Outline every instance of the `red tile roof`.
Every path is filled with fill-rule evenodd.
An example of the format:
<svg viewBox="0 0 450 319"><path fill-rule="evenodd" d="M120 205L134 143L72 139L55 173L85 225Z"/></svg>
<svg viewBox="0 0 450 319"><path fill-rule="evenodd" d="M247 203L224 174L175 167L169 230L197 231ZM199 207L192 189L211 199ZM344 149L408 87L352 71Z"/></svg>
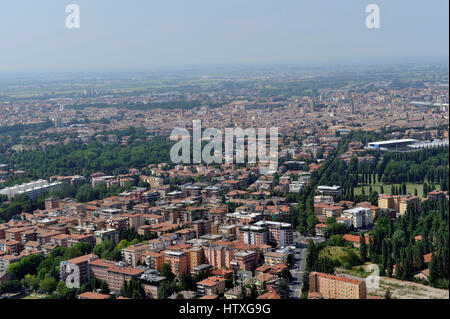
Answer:
<svg viewBox="0 0 450 319"><path fill-rule="evenodd" d="M218 295L206 295L200 298L198 299L218 299Z"/></svg>
<svg viewBox="0 0 450 319"><path fill-rule="evenodd" d="M68 260L71 264L78 264L83 262L87 262L89 259L94 258L98 258L98 256L94 254L89 254L85 255Z"/></svg>
<svg viewBox="0 0 450 319"><path fill-rule="evenodd" d="M221 282L225 281L226 279L220 277L212 276L211 276L197 283L198 284L208 286L214 286Z"/></svg>
<svg viewBox="0 0 450 319"><path fill-rule="evenodd" d="M353 279L339 276L326 274L325 273L315 272L310 273L313 274L317 274L317 276L325 278L339 281L357 285L361 283L363 281L359 280Z"/></svg>
<svg viewBox="0 0 450 319"><path fill-rule="evenodd" d="M360 243L360 236L355 235L345 234L344 236L343 234L343 239L349 242L356 243ZM365 240L366 244L369 244L370 242L369 238L366 236L365 235Z"/></svg>
<svg viewBox="0 0 450 319"><path fill-rule="evenodd" d="M276 293L266 292L268 293L265 293L259 296L257 299L281 299L280 295Z"/></svg>
<svg viewBox="0 0 450 319"><path fill-rule="evenodd" d="M432 254L436 254L434 253L430 253L423 256L423 258L425 263L429 263L431 260Z"/></svg>
<svg viewBox="0 0 450 319"><path fill-rule="evenodd" d="M111 297L110 295L97 293L91 292L86 292L79 295L77 296L83 299L109 299Z"/></svg>

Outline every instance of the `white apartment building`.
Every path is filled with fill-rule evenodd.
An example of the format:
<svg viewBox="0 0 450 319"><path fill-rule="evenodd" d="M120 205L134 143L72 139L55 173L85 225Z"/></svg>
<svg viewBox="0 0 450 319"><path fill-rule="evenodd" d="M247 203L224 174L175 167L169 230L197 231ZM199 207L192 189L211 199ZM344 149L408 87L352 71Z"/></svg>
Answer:
<svg viewBox="0 0 450 319"><path fill-rule="evenodd" d="M369 208L358 207L349 209L343 211L342 216L350 219L352 224L356 229L370 227L373 225L373 214L372 212Z"/></svg>

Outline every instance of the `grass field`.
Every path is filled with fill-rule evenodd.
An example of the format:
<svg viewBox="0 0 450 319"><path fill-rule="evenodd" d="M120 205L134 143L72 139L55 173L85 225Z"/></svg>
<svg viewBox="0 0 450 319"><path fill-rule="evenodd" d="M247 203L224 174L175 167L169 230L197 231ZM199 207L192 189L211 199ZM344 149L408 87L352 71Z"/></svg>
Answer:
<svg viewBox="0 0 450 319"><path fill-rule="evenodd" d="M362 265L352 267L349 269L345 269L341 267L339 267L336 269L336 273L341 273L349 275L356 276L363 278L365 278L369 276L372 272L366 271L366 267L370 264L372 264L369 262L367 262Z"/></svg>
<svg viewBox="0 0 450 319"><path fill-rule="evenodd" d="M33 294L20 298L23 299L41 299L47 297L47 295L43 294L31 293Z"/></svg>
<svg viewBox="0 0 450 319"><path fill-rule="evenodd" d="M382 184L378 179L376 174L372 174L372 183L369 185L362 185L354 188L354 194L359 196L362 192L363 187L364 188L365 194L369 196L369 187L371 186L373 191L381 193L381 185L383 185L384 190L384 194L388 194L391 195L391 189L392 185L400 188L402 184ZM413 195L414 195L416 188L417 190L418 196L422 197L423 193L423 184L417 183L406 183L407 193ZM435 188L440 191L440 185L435 183Z"/></svg>
<svg viewBox="0 0 450 319"><path fill-rule="evenodd" d="M337 260L342 263L342 258L347 255L350 251L353 251L359 258L359 249L355 248L345 247L334 246L332 247L326 247L322 249L319 253L319 257L328 257L334 261Z"/></svg>
<svg viewBox="0 0 450 319"><path fill-rule="evenodd" d="M354 194L359 196L362 192L362 188L364 188L366 196L367 195L369 195L369 187L371 186L373 191L377 191L380 195L381 191L381 185L378 183L374 184L355 187L354 190ZM423 193L423 184L420 184L406 183L407 193L414 195L415 191L416 188L419 196L421 197ZM401 184L388 184L383 184L384 192L384 194L391 194L391 189L392 185L396 187L401 187ZM440 190L440 185L435 185L436 190Z"/></svg>

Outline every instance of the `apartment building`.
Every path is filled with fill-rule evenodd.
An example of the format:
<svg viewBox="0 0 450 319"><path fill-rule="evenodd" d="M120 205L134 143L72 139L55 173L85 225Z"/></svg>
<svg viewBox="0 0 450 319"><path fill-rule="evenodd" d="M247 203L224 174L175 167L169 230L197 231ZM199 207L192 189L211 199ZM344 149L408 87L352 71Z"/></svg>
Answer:
<svg viewBox="0 0 450 319"><path fill-rule="evenodd" d="M130 265L135 268L140 260L141 254L142 256L145 252L150 250L150 247L141 243L134 245L123 248L121 252L122 258L127 264L128 265Z"/></svg>
<svg viewBox="0 0 450 319"><path fill-rule="evenodd" d="M239 229L239 235L240 241L248 245L267 244L268 240L267 239L268 235L267 230L265 227L257 226L244 226Z"/></svg>
<svg viewBox="0 0 450 319"><path fill-rule="evenodd" d="M170 264L172 272L178 277L189 272L188 254L186 252L180 251L176 251L168 250L164 252L164 263L166 263Z"/></svg>
<svg viewBox="0 0 450 319"><path fill-rule="evenodd" d="M310 272L310 286L309 293L320 294L320 296L326 299L366 299L366 285L364 280L351 279L339 276L331 275L323 273L315 272Z"/></svg>
<svg viewBox="0 0 450 319"><path fill-rule="evenodd" d="M1 256L0 257L0 272L4 272L9 265L20 260L23 256L5 255Z"/></svg>
<svg viewBox="0 0 450 319"><path fill-rule="evenodd" d="M104 281L107 281L108 277L107 269L108 269L113 266L114 266L115 262L102 259L95 259L88 262L89 268L89 270L93 276Z"/></svg>
<svg viewBox="0 0 450 319"><path fill-rule="evenodd" d="M14 240L0 240L0 251L10 255L12 255L20 253L21 249L21 242Z"/></svg>
<svg viewBox="0 0 450 319"><path fill-rule="evenodd" d="M264 255L264 261L266 265L273 266L279 264L285 264L287 261L288 254L280 252L266 252Z"/></svg>
<svg viewBox="0 0 450 319"><path fill-rule="evenodd" d="M291 224L282 222L265 221L263 220L255 223L254 226L263 227L267 228L267 244L274 244L279 247L284 247L293 245L293 233L294 231Z"/></svg>
<svg viewBox="0 0 450 319"><path fill-rule="evenodd" d="M415 207L419 212L421 208L421 200L418 196L414 196L404 195L406 196L398 195L392 195L380 194L378 200L378 207L385 209L395 209L400 216L405 215L408 205L410 204Z"/></svg>
<svg viewBox="0 0 450 319"><path fill-rule="evenodd" d="M232 267L246 271L252 271L256 268L257 262L257 253L254 251L239 251L234 253L234 257L232 263L231 262Z"/></svg>
<svg viewBox="0 0 450 319"><path fill-rule="evenodd" d="M214 268L218 269L224 267L230 268L231 263L233 256L233 249L228 246L222 245L217 245L213 244L208 246L204 247L204 251L205 261Z"/></svg>
<svg viewBox="0 0 450 319"><path fill-rule="evenodd" d="M106 229L95 231L94 235L96 242L96 244L100 244L107 240L112 242L115 246L118 243L119 239L119 234L117 230L112 228L110 229Z"/></svg>
<svg viewBox="0 0 450 319"><path fill-rule="evenodd" d="M199 238L200 236L205 235L211 233L211 225L212 225L211 221L207 220L196 220L191 223L191 226L196 233L196 237Z"/></svg>
<svg viewBox="0 0 450 319"><path fill-rule="evenodd" d="M337 185L331 186L326 186L322 185L317 187L316 192L321 195L328 196L333 196L340 195L342 194L342 190L340 186L335 186Z"/></svg>
<svg viewBox="0 0 450 319"><path fill-rule="evenodd" d="M19 194L24 194L31 198L32 200L36 200L40 194L47 192L54 189L59 188L62 184L62 182L56 182L50 183L45 180L39 180L30 182L5 188L0 190L0 194L6 195L10 199Z"/></svg>
<svg viewBox="0 0 450 319"><path fill-rule="evenodd" d="M91 273L89 267L89 262L98 259L98 256L94 254L85 255L64 261L60 262L60 280L65 281L68 275L72 273L74 269L78 269L79 273L79 278L82 282L86 277L87 281L91 279Z"/></svg>
<svg viewBox="0 0 450 319"><path fill-rule="evenodd" d="M6 230L10 227L3 225L5 224L0 224L0 239L5 239L5 230Z"/></svg>
<svg viewBox="0 0 450 319"><path fill-rule="evenodd" d="M125 263L121 262L118 263L101 259L96 259L88 262L88 266L93 275L97 278L107 282L109 289L113 292L119 292L124 280L125 281L129 281L132 278L136 278L145 271L140 269L125 266Z"/></svg>
<svg viewBox="0 0 450 319"><path fill-rule="evenodd" d="M163 263L164 263L164 256L162 253L151 251L144 251L140 257L142 263L148 266L149 268L161 271Z"/></svg>
<svg viewBox="0 0 450 319"><path fill-rule="evenodd" d="M71 247L76 244L81 242L85 242L90 244L93 248L95 245L96 240L92 234L72 234L68 240L68 246ZM52 239L56 237L57 239L57 236L54 236Z"/></svg>
<svg viewBox="0 0 450 319"><path fill-rule="evenodd" d="M55 197L52 196L46 199L45 200L45 208L46 210L50 210L54 209L59 208L59 199Z"/></svg>
<svg viewBox="0 0 450 319"><path fill-rule="evenodd" d="M342 216L343 217L351 219L351 223L356 229L363 228L371 227L373 224L373 213L370 208L359 207L355 207L355 208L348 209L343 211Z"/></svg>
<svg viewBox="0 0 450 319"><path fill-rule="evenodd" d="M190 270L204 263L205 260L204 251L202 247L193 247L189 249L190 263Z"/></svg>
<svg viewBox="0 0 450 319"><path fill-rule="evenodd" d="M419 211L421 210L421 199L417 196L400 196L399 203L399 207L398 212L400 216L404 215L406 213L408 205L410 205L414 207Z"/></svg>
<svg viewBox="0 0 450 319"><path fill-rule="evenodd" d="M120 289L124 281L128 281L127 282L133 278L135 278L144 273L144 270L139 269L120 265L116 265L106 270L108 275L107 280L108 286L111 291L116 292L120 291Z"/></svg>
<svg viewBox="0 0 450 319"><path fill-rule="evenodd" d="M199 296L222 295L225 291L225 283L226 279L224 278L219 277L215 276L211 276L206 279L201 281L197 283L197 292Z"/></svg>
<svg viewBox="0 0 450 319"><path fill-rule="evenodd" d="M25 227L11 227L13 228L6 229L5 232L5 237L7 240L16 241L21 241L21 234L27 230L29 229Z"/></svg>
<svg viewBox="0 0 450 319"><path fill-rule="evenodd" d="M317 195L315 196L314 197L314 204L321 204L330 205L334 204L334 200L333 196L329 196Z"/></svg>
<svg viewBox="0 0 450 319"><path fill-rule="evenodd" d="M153 239L148 241L148 245L150 246L150 250L163 250L170 246L171 244L171 240L168 240L170 239L160 237L160 238Z"/></svg>
<svg viewBox="0 0 450 319"><path fill-rule="evenodd" d="M432 191L427 194L427 199L434 200L438 200L446 198L447 192L443 191Z"/></svg>

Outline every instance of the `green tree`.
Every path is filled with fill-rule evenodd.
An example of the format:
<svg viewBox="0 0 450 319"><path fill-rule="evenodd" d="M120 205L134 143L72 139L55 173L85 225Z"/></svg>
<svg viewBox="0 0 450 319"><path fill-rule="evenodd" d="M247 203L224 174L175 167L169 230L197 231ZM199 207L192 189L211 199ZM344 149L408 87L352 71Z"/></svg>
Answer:
<svg viewBox="0 0 450 319"><path fill-rule="evenodd" d="M165 277L166 277L166 280L170 282L174 280L175 276L171 269L171 267L169 263L164 263L162 266L160 274Z"/></svg>
<svg viewBox="0 0 450 319"><path fill-rule="evenodd" d="M360 235L360 245L359 250L360 248L360 253L361 261L364 262L368 259L367 258L368 248L366 243L365 236L362 232Z"/></svg>
<svg viewBox="0 0 450 319"><path fill-rule="evenodd" d="M282 299L288 299L289 297L289 293L290 289L289 284L287 280L283 278L284 279L280 279L278 285L277 289L277 293L279 294Z"/></svg>
<svg viewBox="0 0 450 319"><path fill-rule="evenodd" d="M306 270L308 271L312 271L318 257L318 254L315 246L314 241L310 240L309 239L308 244L306 260Z"/></svg>
<svg viewBox="0 0 450 319"><path fill-rule="evenodd" d="M39 286L40 290L44 291L45 293L50 294L54 291L55 291L57 284L56 280L54 278L50 277L51 278L46 278L41 281Z"/></svg>

